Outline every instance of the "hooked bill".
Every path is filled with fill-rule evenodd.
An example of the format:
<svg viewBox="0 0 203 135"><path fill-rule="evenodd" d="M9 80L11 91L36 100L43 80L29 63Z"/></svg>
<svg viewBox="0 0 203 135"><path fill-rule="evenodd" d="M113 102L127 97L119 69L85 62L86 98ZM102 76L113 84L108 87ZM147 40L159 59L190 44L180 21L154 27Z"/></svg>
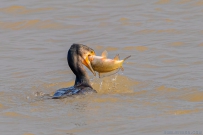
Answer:
<svg viewBox="0 0 203 135"><path fill-rule="evenodd" d="M94 71L97 71L99 74L100 79L102 77L108 76L116 73L121 69L122 71L124 70L122 66L123 62L130 57L132 56L129 56L122 60L119 59L119 54L118 54L113 58L115 59L107 59L107 55L108 55L107 51L105 50L102 54L101 56L89 56L89 60L91 63L91 65Z"/></svg>

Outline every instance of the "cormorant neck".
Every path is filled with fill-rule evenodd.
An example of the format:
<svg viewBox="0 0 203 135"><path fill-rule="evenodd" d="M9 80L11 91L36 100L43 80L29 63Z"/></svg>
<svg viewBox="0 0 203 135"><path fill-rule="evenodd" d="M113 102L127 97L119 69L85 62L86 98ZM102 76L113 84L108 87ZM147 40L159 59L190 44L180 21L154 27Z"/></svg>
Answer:
<svg viewBox="0 0 203 135"><path fill-rule="evenodd" d="M82 65L82 60L81 56L76 53L76 51L69 50L67 59L68 61L69 66L73 72L76 76L75 82L74 86L80 88L88 87L92 88L91 83L90 85L90 81L88 75L89 74L87 74L83 64Z"/></svg>
<svg viewBox="0 0 203 135"><path fill-rule="evenodd" d="M86 75L82 76L76 76L75 83L75 85L73 86L81 88L88 87L92 88L91 84L90 83L89 77Z"/></svg>

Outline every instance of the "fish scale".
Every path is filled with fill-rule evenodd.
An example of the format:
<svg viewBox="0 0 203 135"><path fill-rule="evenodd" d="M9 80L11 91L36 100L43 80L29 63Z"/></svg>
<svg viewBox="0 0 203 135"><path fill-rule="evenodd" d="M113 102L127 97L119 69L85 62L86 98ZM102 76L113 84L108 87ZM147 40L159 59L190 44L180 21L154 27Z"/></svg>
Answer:
<svg viewBox="0 0 203 135"><path fill-rule="evenodd" d="M119 55L117 54L114 59L108 59L107 56L108 54L106 50L101 54L103 55L99 56L89 56L89 60L91 63L91 65L94 71L97 71L99 74L100 79L102 77L111 75L117 73L120 69L124 70L122 66L125 60L129 58L130 57L132 56L129 56L122 60L119 59Z"/></svg>

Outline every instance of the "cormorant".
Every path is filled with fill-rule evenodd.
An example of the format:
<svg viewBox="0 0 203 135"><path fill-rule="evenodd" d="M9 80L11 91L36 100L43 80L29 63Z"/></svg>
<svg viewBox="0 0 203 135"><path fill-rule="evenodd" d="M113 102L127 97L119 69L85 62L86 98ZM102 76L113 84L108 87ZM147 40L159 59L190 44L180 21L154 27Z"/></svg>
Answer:
<svg viewBox="0 0 203 135"><path fill-rule="evenodd" d="M68 52L67 57L68 64L73 73L76 75L75 83L74 86L66 88L62 88L56 91L52 98L55 99L62 98L73 95L80 94L92 93L96 93L96 90L93 89L90 83L90 81L85 69L83 66L84 65L95 75L96 75L94 70L93 70L90 62L88 58L90 56L95 56L95 54L94 50L85 45L81 44L73 44L70 48Z"/></svg>

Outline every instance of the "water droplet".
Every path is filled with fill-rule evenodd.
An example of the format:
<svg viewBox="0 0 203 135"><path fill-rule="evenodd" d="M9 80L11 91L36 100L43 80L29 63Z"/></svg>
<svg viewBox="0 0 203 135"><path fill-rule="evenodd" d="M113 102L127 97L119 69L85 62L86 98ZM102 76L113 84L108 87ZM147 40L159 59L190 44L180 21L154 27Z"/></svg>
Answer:
<svg viewBox="0 0 203 135"><path fill-rule="evenodd" d="M103 82L104 81L101 81L99 90L101 90Z"/></svg>

